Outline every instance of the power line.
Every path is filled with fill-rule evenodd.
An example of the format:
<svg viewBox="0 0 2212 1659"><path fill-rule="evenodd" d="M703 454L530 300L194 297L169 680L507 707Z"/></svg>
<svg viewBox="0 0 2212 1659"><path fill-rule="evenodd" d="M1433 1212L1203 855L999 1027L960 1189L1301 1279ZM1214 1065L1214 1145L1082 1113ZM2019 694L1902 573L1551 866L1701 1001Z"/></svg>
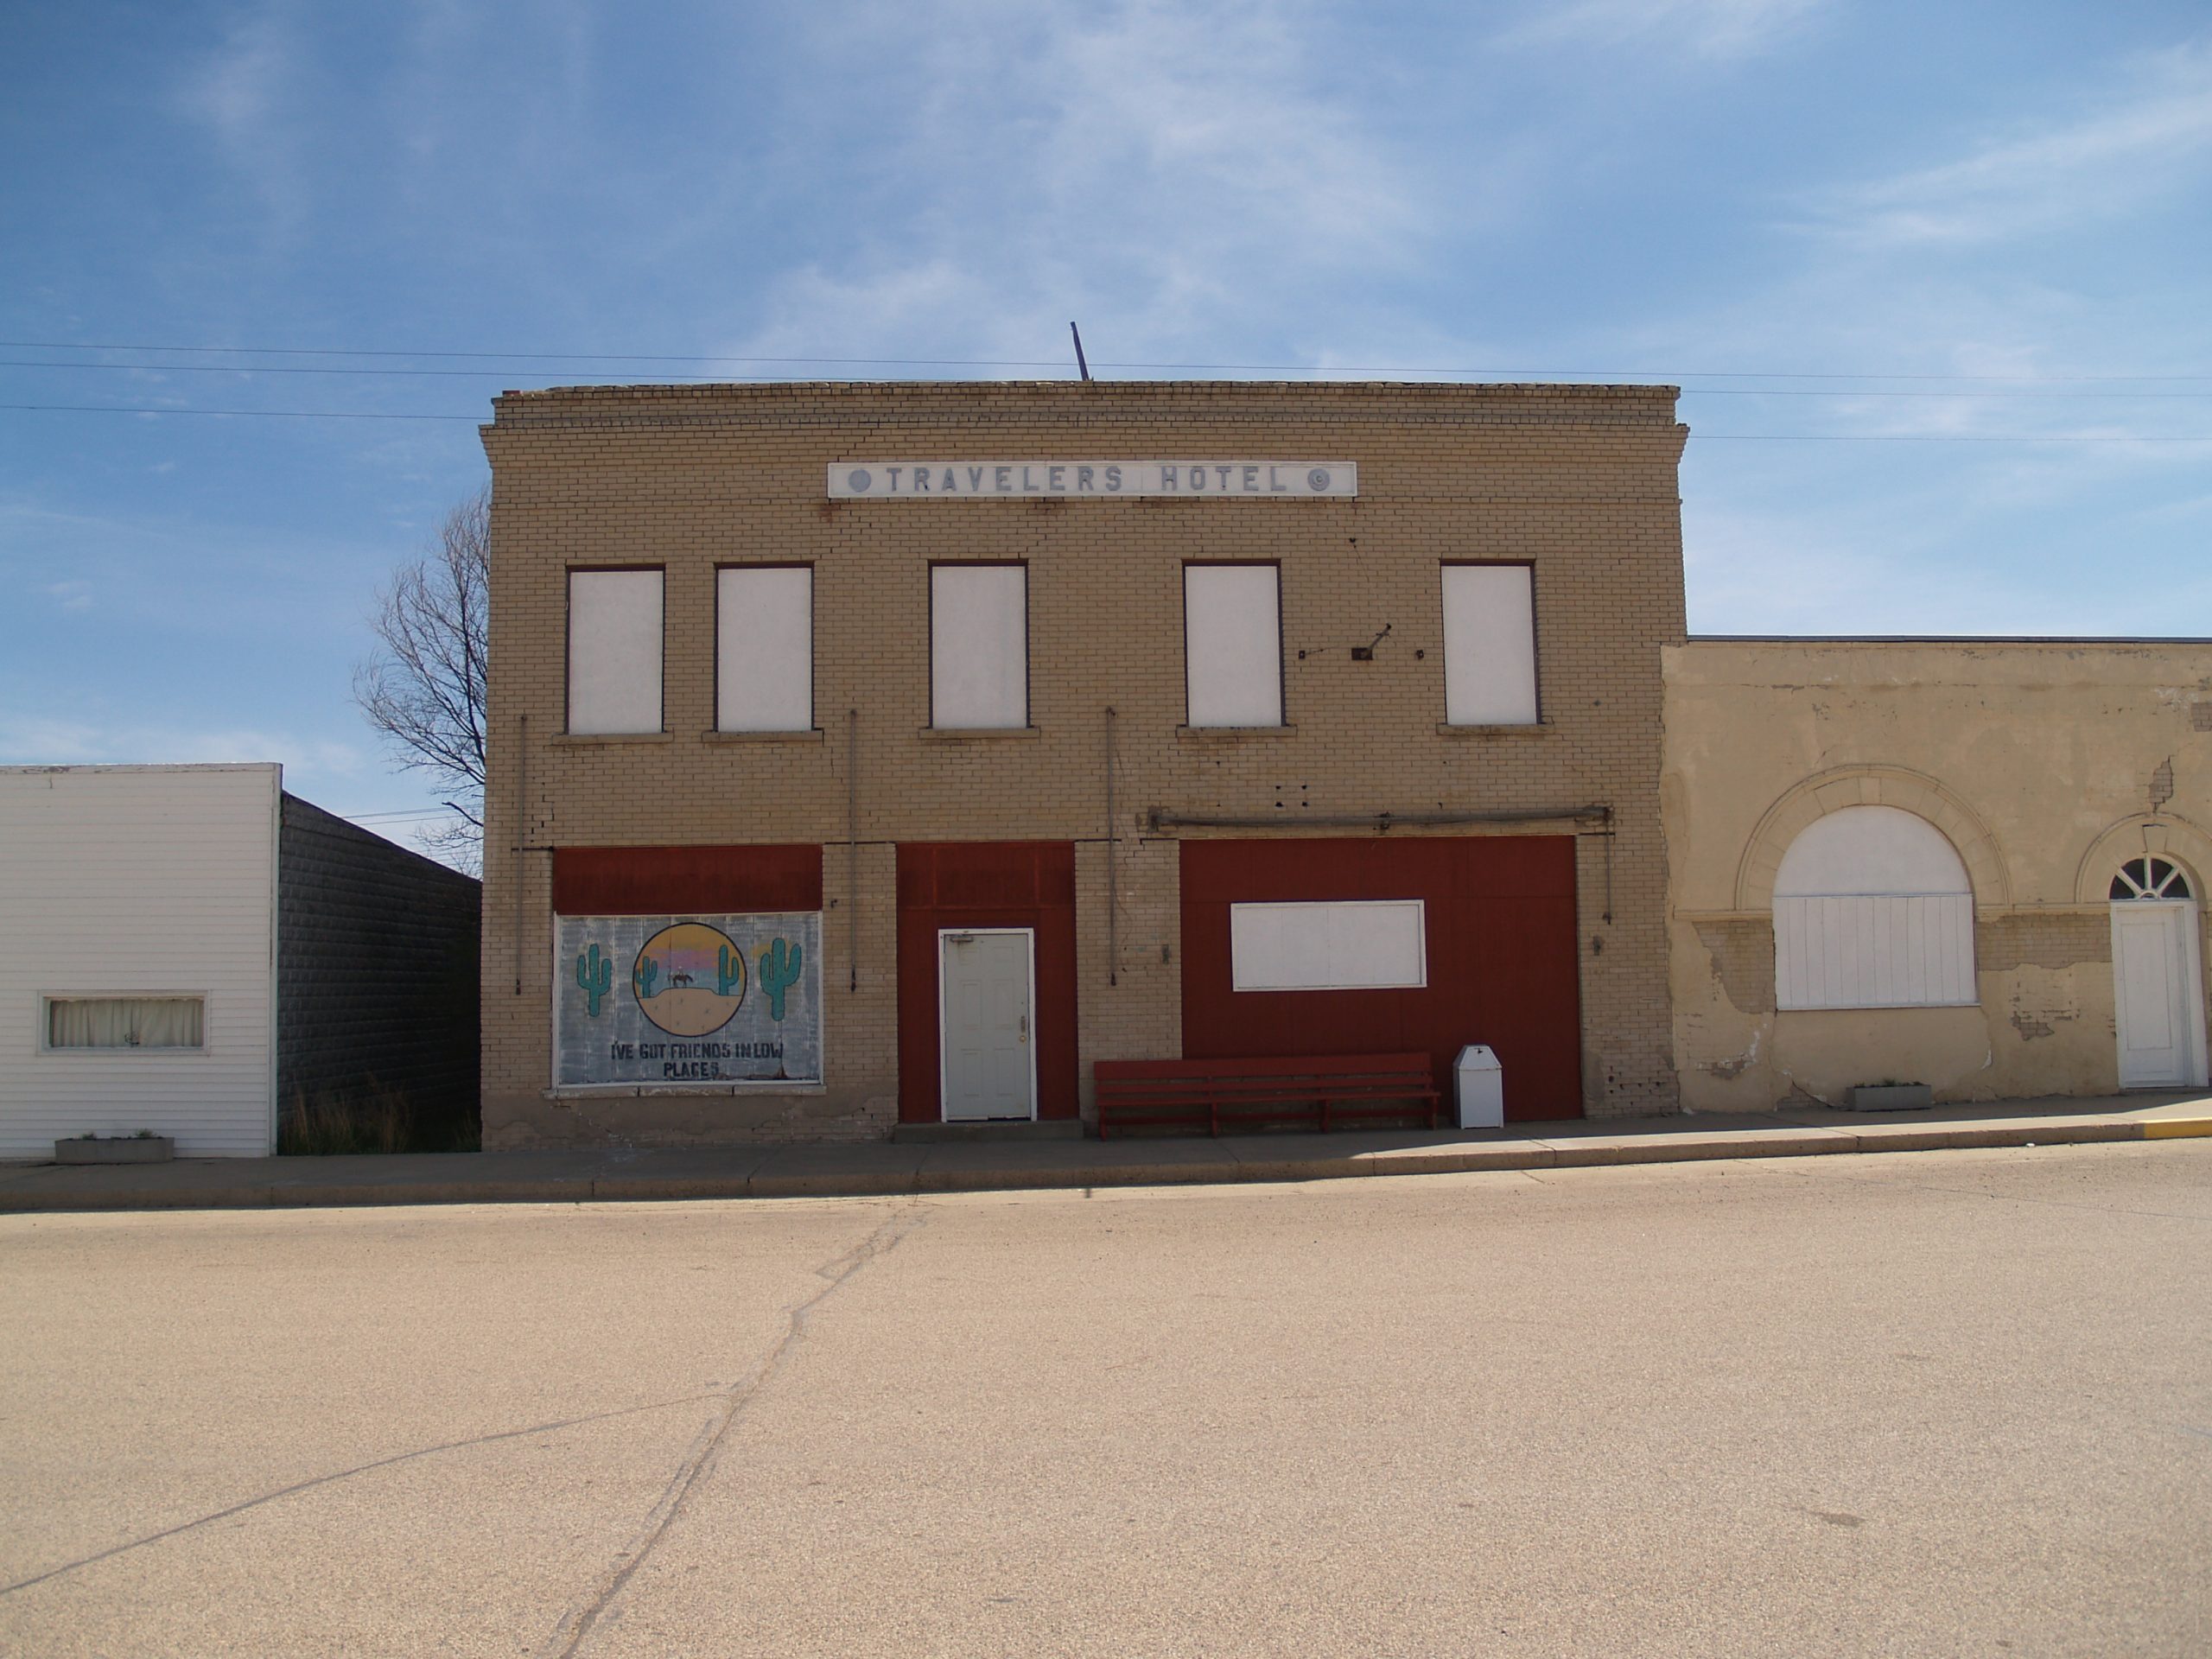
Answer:
<svg viewBox="0 0 2212 1659"><path fill-rule="evenodd" d="M485 417L480 415L316 410L225 410L195 408L155 408L101 405L54 405L24 404L0 404L0 410L21 411L114 413L143 416L212 416L229 417L266 417L306 419L359 419L396 421L464 421L482 424Z"/></svg>
<svg viewBox="0 0 2212 1659"><path fill-rule="evenodd" d="M387 378L465 378L480 379L558 378L546 374L519 375L506 370L428 368L363 368L339 365L108 363L67 363L0 359L0 368L122 372L168 374L312 375ZM1814 398L1927 398L2017 400L2186 400L2212 398L2212 389L2195 391L2087 391L1865 389L1808 390L1787 388L1690 386L1681 388L1683 397L1752 397ZM650 383L750 382L788 380L789 376L771 374L658 374L646 378ZM1411 372L1447 374L1456 371L1408 371Z"/></svg>
<svg viewBox="0 0 2212 1659"><path fill-rule="evenodd" d="M1725 379L1852 380L2039 384L2212 383L2212 373L2100 374L2090 375L1780 371L1567 371L1503 368L1415 368L1340 365L1100 361L1095 367L1128 370L1342 374L1489 376L1557 381ZM714 363L798 365L918 367L1032 368L1065 371L1065 359L1001 359L611 353L559 352L491 352L238 346L233 346L0 340L0 349L35 349L92 352L162 352L177 354L389 358L499 362Z"/></svg>

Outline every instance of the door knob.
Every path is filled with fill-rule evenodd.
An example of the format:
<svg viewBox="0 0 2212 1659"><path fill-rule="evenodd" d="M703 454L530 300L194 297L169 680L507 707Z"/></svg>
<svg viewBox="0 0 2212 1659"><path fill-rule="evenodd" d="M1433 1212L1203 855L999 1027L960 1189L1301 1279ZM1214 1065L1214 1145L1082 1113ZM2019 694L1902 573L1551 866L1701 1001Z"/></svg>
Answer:
<svg viewBox="0 0 2212 1659"><path fill-rule="evenodd" d="M1026 1044L1027 1038L1027 1017L1026 1014L1020 1016L1019 1026L1020 1040Z"/></svg>

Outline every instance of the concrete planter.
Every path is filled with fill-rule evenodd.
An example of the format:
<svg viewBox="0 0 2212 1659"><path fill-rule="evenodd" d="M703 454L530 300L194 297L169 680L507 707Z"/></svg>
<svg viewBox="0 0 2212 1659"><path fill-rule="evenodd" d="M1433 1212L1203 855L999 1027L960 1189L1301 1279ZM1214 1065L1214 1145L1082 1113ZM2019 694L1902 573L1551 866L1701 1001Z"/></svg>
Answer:
<svg viewBox="0 0 2212 1659"><path fill-rule="evenodd" d="M1849 1092L1849 1109L1865 1112L1886 1112L1928 1109L1932 1107L1932 1086L1923 1084L1853 1086Z"/></svg>
<svg viewBox="0 0 2212 1659"><path fill-rule="evenodd" d="M55 1161L64 1164L105 1164L147 1163L173 1160L175 1154L175 1139L162 1136L73 1138L55 1141Z"/></svg>

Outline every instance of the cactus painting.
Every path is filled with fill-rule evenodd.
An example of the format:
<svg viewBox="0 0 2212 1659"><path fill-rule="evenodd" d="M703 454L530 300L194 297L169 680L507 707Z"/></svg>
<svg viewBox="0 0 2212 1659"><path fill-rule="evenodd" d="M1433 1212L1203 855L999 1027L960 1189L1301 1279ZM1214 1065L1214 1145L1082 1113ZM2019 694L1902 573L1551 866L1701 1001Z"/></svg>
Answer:
<svg viewBox="0 0 2212 1659"><path fill-rule="evenodd" d="M587 953L576 958L576 976L578 985L586 993L588 1015L599 1016L602 1000L611 988L613 981L612 960L603 957L596 943L590 945Z"/></svg>
<svg viewBox="0 0 2212 1659"><path fill-rule="evenodd" d="M760 953L760 983L769 1001L770 1019L779 1023L785 1016L785 993L799 978L804 956L803 946L779 938Z"/></svg>
<svg viewBox="0 0 2212 1659"><path fill-rule="evenodd" d="M557 918L556 1076L561 1084L716 1085L740 1083L814 1083L823 1077L823 926L820 912L778 912L685 916L595 915Z"/></svg>

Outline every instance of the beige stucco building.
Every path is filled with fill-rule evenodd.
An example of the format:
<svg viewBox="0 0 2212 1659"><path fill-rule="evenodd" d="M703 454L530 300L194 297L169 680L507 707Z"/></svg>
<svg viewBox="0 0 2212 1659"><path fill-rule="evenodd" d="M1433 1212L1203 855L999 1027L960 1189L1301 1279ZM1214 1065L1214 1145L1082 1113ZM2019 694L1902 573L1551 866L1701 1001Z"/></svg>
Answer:
<svg viewBox="0 0 2212 1659"><path fill-rule="evenodd" d="M1669 985L1682 1098L1691 1110L1762 1110L1794 1099L1842 1103L1853 1085L1923 1082L1945 1100L2110 1093L2122 1087L2196 1086L2205 1083L2204 896L2212 871L2212 641L1693 639L1666 651L1664 813L1670 861Z"/></svg>

